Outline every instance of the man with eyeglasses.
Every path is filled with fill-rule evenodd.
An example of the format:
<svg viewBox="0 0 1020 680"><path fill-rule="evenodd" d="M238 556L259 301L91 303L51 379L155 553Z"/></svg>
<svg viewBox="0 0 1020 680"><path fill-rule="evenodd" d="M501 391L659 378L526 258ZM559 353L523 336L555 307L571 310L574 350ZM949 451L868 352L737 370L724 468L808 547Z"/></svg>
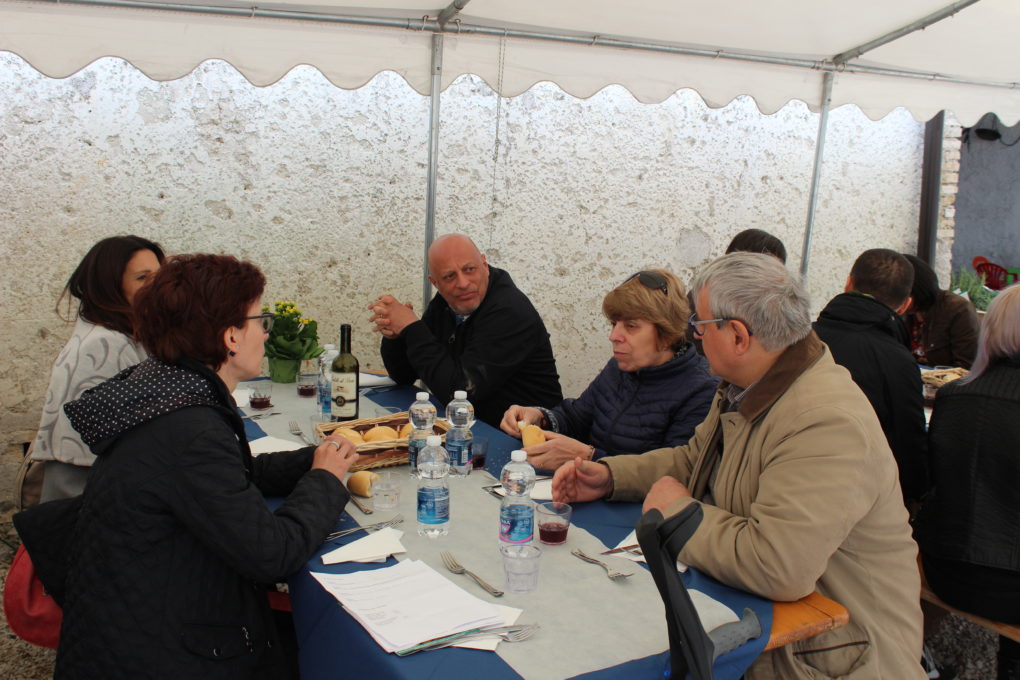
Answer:
<svg viewBox="0 0 1020 680"><path fill-rule="evenodd" d="M744 675L748 680L831 678L925 678L919 663L921 644L920 582L913 542L897 479L896 466L871 405L811 329L809 301L805 291L777 258L763 254L735 253L721 257L701 270L692 286L697 312L690 320L691 329L700 337L712 372L723 379L710 412L687 445L593 462L577 460L558 469L553 480L554 500L574 502L598 499L644 502L644 510L658 509L668 519L694 503L702 505L703 519L678 558L729 585L778 601L794 601L816 590L844 605L850 613L850 625L762 654Z"/></svg>
<svg viewBox="0 0 1020 680"><path fill-rule="evenodd" d="M436 239L428 250L429 278L438 291L420 320L409 304L402 303L390 294L383 295L368 306L375 331L382 333L381 354L390 377L400 384L410 384L419 378L441 402L449 402L455 390L466 390L479 419L497 428L510 404L525 403L551 408L563 400L548 332L537 310L506 271L490 266L470 238L461 234L447 234Z"/></svg>

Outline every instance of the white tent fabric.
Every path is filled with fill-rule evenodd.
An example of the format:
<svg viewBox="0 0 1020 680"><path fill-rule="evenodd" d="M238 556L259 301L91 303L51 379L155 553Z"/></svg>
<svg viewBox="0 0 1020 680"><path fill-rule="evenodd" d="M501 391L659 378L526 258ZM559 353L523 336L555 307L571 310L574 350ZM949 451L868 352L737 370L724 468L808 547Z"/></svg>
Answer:
<svg viewBox="0 0 1020 680"><path fill-rule="evenodd" d="M773 112L795 98L818 110L823 69L833 69L832 57L916 21L948 5L952 0L768 0L469 0L456 22L445 25L443 86L465 73L476 73L507 97L522 93L538 81L553 81L573 96L588 97L610 84L622 84L641 102L660 102L682 87L697 90L710 106L723 106L738 95L751 95L763 112ZM314 65L338 87L357 88L382 70L394 70L423 94L430 90L430 38L442 6L426 0L359 0L356 6L330 4L329 0L276 0L257 8L228 0L111 0L106 7L91 0L65 2L0 0L0 49L16 53L48 76L65 77L103 56L122 57L157 81L182 77L207 58L226 59L255 85L270 85L300 63ZM1020 25L1020 1L980 0L946 19L865 53L836 70L831 105L854 103L874 119L901 105L921 121L947 108L965 125L992 110L1008 125L1020 119L1020 64L1010 37ZM525 37L527 32L573 37L577 43ZM645 49L626 49L613 41L637 42ZM703 51L709 57L675 53L677 49ZM351 17L372 17L366 25L351 24ZM198 5L221 14L199 13ZM900 75L880 75L890 68Z"/></svg>

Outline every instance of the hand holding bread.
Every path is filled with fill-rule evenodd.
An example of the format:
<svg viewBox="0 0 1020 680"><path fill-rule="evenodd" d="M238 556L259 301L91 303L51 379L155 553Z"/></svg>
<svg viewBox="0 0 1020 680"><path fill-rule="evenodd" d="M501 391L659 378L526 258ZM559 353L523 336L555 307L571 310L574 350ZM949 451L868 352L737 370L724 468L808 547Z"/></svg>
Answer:
<svg viewBox="0 0 1020 680"><path fill-rule="evenodd" d="M500 425L500 429L514 437L521 437L521 428L520 423L536 425L541 425L544 419L542 412L536 408L517 405L511 405L505 413Z"/></svg>

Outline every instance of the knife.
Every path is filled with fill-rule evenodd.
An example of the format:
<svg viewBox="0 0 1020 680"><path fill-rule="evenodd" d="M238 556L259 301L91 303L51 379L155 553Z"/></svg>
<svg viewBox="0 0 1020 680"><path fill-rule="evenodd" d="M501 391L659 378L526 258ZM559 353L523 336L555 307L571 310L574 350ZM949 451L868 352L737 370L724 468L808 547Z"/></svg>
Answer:
<svg viewBox="0 0 1020 680"><path fill-rule="evenodd" d="M605 555L615 554L623 552L629 552L633 554L640 554L640 544L630 544L632 545L622 546L599 553Z"/></svg>

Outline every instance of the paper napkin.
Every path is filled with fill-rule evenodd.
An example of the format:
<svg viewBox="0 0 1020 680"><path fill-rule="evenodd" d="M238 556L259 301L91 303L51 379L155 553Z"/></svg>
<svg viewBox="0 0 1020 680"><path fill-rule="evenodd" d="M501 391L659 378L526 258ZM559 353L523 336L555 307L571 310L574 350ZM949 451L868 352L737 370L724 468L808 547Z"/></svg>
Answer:
<svg viewBox="0 0 1020 680"><path fill-rule="evenodd" d="M536 482L530 494L530 498L535 501L552 501L552 479L543 479ZM501 496L505 496L505 491L501 486L493 487L493 491Z"/></svg>
<svg viewBox="0 0 1020 680"><path fill-rule="evenodd" d="M626 551L622 551L613 555L615 557L621 557L636 562L646 563L645 557ZM616 546L617 548L627 546L639 544L634 530ZM688 566L677 558L677 568L678 572L683 573L687 570Z"/></svg>
<svg viewBox="0 0 1020 680"><path fill-rule="evenodd" d="M393 528L387 527L322 555L323 564L334 564L344 562L384 562L390 555L406 552L400 540L403 535L402 531Z"/></svg>
<svg viewBox="0 0 1020 680"><path fill-rule="evenodd" d="M482 638L475 638L458 644L453 646L486 651L495 651L502 639L497 635L493 635ZM502 605L494 605L499 611L504 620L502 625L507 626L513 625L517 621L523 610Z"/></svg>
<svg viewBox="0 0 1020 680"><path fill-rule="evenodd" d="M285 440L270 436L264 436L250 441L249 446L253 456L272 452L294 450L304 448L306 444L289 440Z"/></svg>

